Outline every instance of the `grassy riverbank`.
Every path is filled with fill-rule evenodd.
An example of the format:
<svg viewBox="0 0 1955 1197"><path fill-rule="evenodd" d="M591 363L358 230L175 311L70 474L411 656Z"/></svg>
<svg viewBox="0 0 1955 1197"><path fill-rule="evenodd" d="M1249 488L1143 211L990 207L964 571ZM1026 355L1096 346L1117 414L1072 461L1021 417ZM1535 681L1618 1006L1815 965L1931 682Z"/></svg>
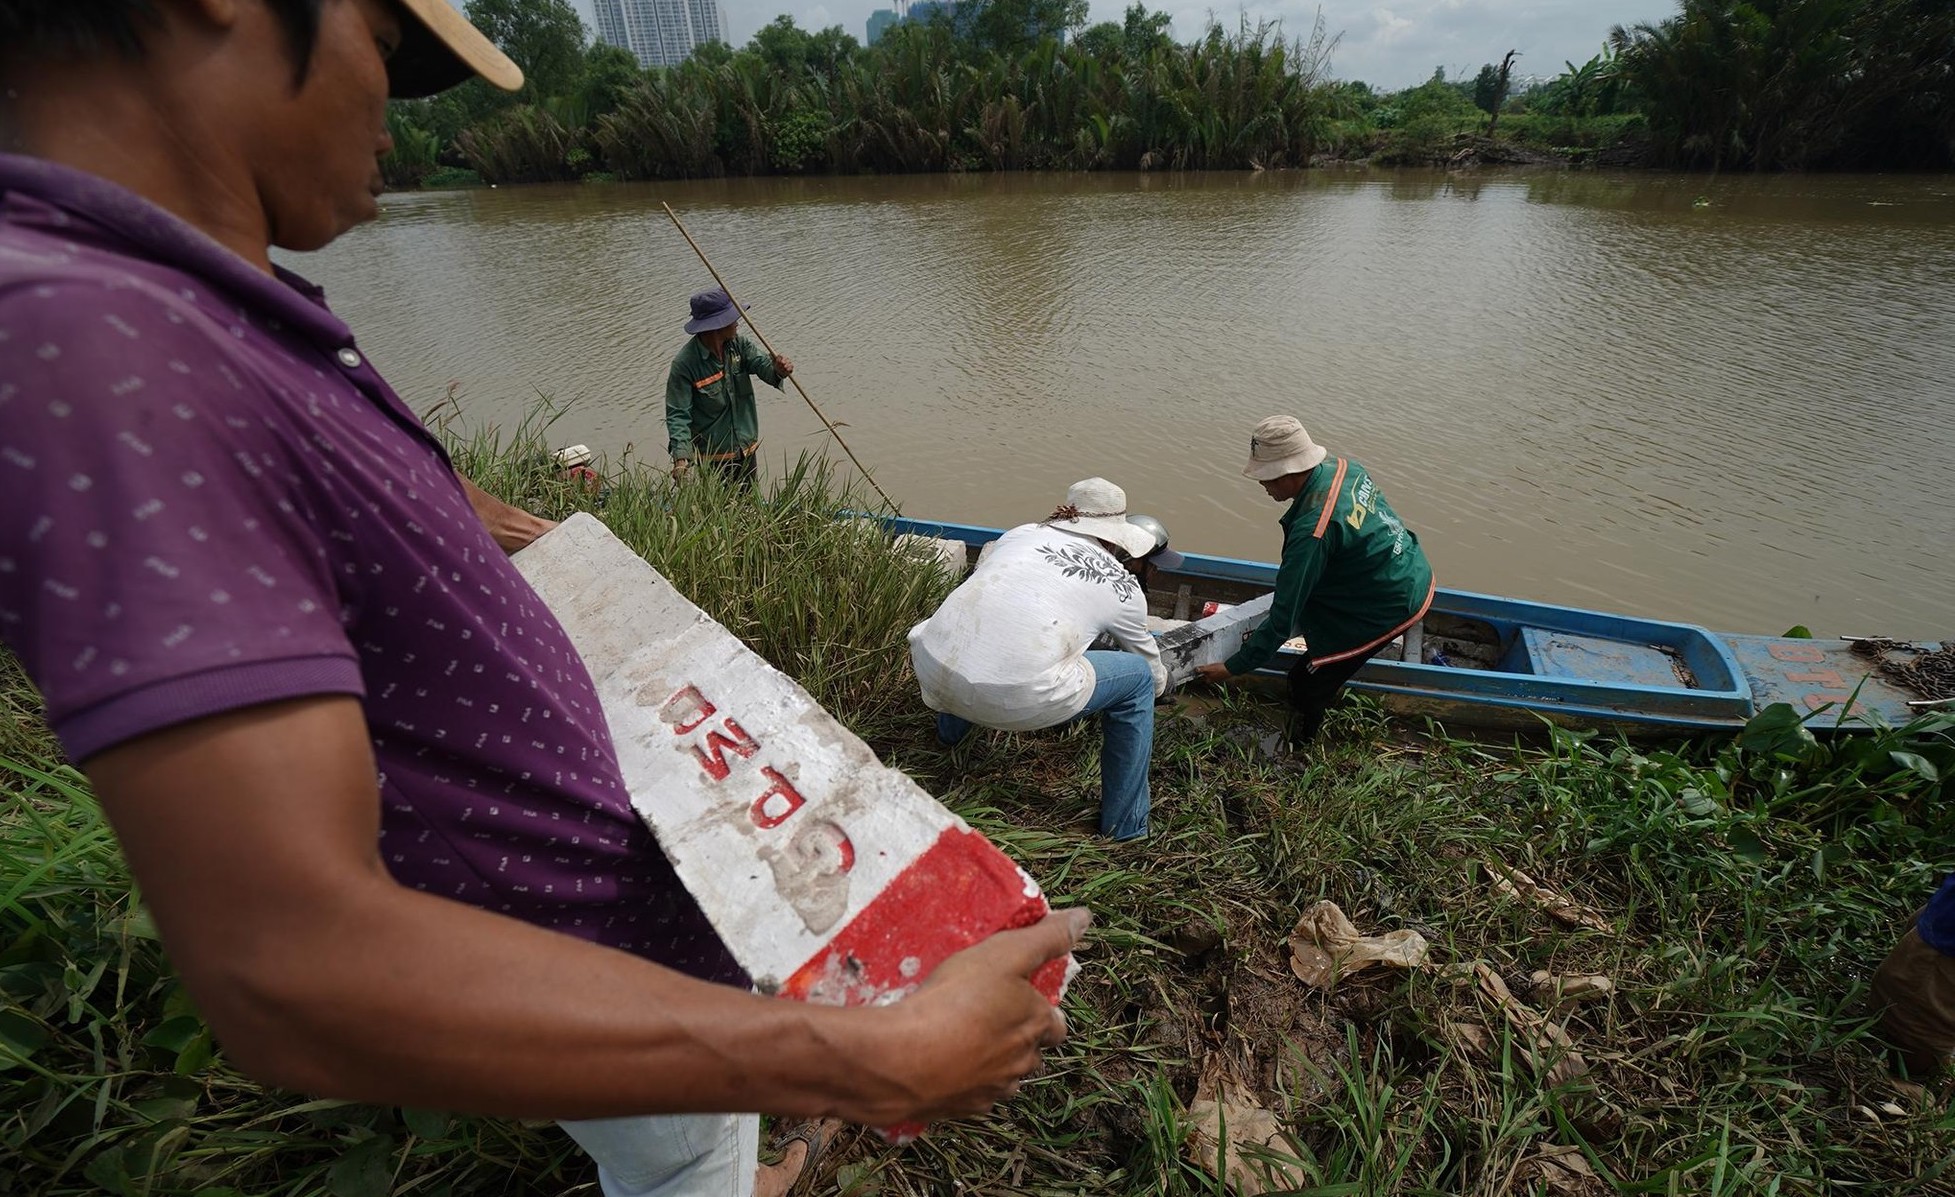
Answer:
<svg viewBox="0 0 1955 1197"><path fill-rule="evenodd" d="M1117 848L1095 837L1097 733L978 734L952 754L936 747L908 674L902 634L950 585L926 562L900 557L869 531L827 518L847 497L819 467L800 467L765 506L628 470L599 513L717 618L806 685L863 737L1023 861L1059 903L1090 905L1099 919L1068 1002L1073 1037L1018 1099L989 1118L940 1128L904 1150L859 1133L841 1143L822 1193L1214 1193L1215 1181L1180 1149L1203 1076L1225 1078L1282 1121L1291 1188L1326 1193L1687 1192L1948 1192L1955 1187L1955 1127L1944 1086L1897 1085L1881 1068L1858 1007L1866 976L1955 855L1955 819L1938 778L1955 769L1954 720L1832 747L1765 727L1734 744L1642 749L1559 734L1529 746L1454 741L1353 705L1334 714L1322 747L1298 763L1269 761L1256 746L1279 715L1246 694L1184 699L1162 717L1154 759L1154 836ZM0 674L0 1108L0 1192L17 1193L475 1194L594 1191L587 1167L554 1128L316 1101L261 1090L230 1071L175 985L99 813L36 721L34 697L8 660ZM1432 941L1434 969L1350 978L1324 994L1292 975L1284 942L1301 911L1328 897L1368 933L1412 927ZM462 446L460 464L495 492L561 514L590 499L532 466L543 443L530 431ZM1525 1011L1547 1009L1530 984L1533 972L1608 975L1614 995L1566 1010L1566 1042L1542 1049ZM1494 890L1496 867L1515 867L1601 916L1582 927ZM1523 1003L1503 1011L1488 976Z"/></svg>

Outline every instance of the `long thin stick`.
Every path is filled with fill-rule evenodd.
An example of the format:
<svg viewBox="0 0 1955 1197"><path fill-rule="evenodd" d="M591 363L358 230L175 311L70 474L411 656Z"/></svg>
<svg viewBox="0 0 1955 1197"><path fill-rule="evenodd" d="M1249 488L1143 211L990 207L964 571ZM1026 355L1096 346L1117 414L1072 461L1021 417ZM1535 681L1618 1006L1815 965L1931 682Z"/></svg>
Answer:
<svg viewBox="0 0 1955 1197"><path fill-rule="evenodd" d="M873 477L847 444L838 430L815 403L792 373L787 378L842 448L856 468L892 511L898 510L896 505L875 481ZM678 230L731 301L739 308L731 290L669 204L662 202L662 206ZM772 346L744 310L740 309L749 326L771 357L776 356Z"/></svg>

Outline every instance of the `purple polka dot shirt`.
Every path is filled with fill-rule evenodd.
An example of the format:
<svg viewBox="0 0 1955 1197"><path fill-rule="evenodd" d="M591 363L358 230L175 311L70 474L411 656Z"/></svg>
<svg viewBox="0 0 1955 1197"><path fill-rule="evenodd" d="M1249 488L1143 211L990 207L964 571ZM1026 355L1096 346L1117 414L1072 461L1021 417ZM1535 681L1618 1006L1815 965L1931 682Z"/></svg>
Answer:
<svg viewBox="0 0 1955 1197"><path fill-rule="evenodd" d="M559 626L476 519L443 450L373 368L316 288L283 269L272 278L161 209L98 178L33 159L0 154L0 633L42 691L53 728L76 761L152 730L268 701L334 693L360 697L377 756L381 857L399 883L642 956L696 976L739 985L746 981L629 805L590 676Z"/></svg>

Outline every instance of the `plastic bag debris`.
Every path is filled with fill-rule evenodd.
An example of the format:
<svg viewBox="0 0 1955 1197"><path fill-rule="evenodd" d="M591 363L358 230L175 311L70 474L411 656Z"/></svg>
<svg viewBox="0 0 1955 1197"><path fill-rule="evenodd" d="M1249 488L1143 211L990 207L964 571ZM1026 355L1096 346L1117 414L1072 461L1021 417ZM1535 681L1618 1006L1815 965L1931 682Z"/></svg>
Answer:
<svg viewBox="0 0 1955 1197"><path fill-rule="evenodd" d="M1567 925L1586 927L1606 933L1613 933L1614 929L1608 920L1598 912L1574 901L1539 883L1525 872L1496 860L1487 860L1486 865L1494 879L1491 889L1494 894L1528 902L1540 907L1553 918Z"/></svg>
<svg viewBox="0 0 1955 1197"><path fill-rule="evenodd" d="M1292 1153L1276 1116L1261 1106L1245 1087L1211 1062L1198 1084L1196 1097L1186 1112L1187 1135L1182 1144L1183 1157L1212 1175L1220 1162L1227 1183L1239 1197L1259 1197L1264 1193L1294 1191L1308 1179L1294 1163L1285 1161ZM1229 1144L1226 1156L1221 1148L1225 1134Z"/></svg>
<svg viewBox="0 0 1955 1197"><path fill-rule="evenodd" d="M1515 997L1497 972L1484 963L1475 964L1475 979L1480 992L1498 1008L1514 1032L1516 1045L1530 1066L1550 1085L1560 1085L1588 1073L1589 1063L1575 1050L1573 1040L1562 1027Z"/></svg>
<svg viewBox="0 0 1955 1197"><path fill-rule="evenodd" d="M1577 1146L1544 1146L1535 1154L1525 1158L1515 1170L1513 1191L1537 1192L1547 1197L1587 1197L1612 1191L1595 1173Z"/></svg>
<svg viewBox="0 0 1955 1197"><path fill-rule="evenodd" d="M1550 1008L1590 1001L1606 999L1614 993L1615 987L1612 978L1599 974L1554 974L1544 970L1537 970L1530 975L1530 997L1536 1002Z"/></svg>
<svg viewBox="0 0 1955 1197"><path fill-rule="evenodd" d="M1330 988L1337 980L1378 964L1410 969L1423 965L1429 952L1429 944L1418 932L1406 929L1375 936L1363 936L1336 903L1324 899L1307 910L1288 939L1292 970L1301 981L1318 988Z"/></svg>

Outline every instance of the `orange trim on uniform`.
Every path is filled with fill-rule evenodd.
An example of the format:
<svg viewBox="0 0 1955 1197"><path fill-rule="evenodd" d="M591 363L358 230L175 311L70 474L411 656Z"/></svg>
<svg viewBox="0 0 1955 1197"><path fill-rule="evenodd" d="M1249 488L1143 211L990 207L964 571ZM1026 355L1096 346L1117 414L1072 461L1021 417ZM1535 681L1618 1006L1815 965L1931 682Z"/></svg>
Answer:
<svg viewBox="0 0 1955 1197"><path fill-rule="evenodd" d="M705 378L698 380L693 383L695 389L702 389L722 379L725 375L725 371L721 370Z"/></svg>
<svg viewBox="0 0 1955 1197"><path fill-rule="evenodd" d="M1427 596L1418 611L1403 623L1370 642L1349 650L1320 658L1311 658L1313 671L1318 667L1346 659L1381 646L1423 620L1430 608L1436 593L1436 576L1429 584Z"/></svg>
<svg viewBox="0 0 1955 1197"><path fill-rule="evenodd" d="M715 454L702 454L702 460L719 462L745 459L753 455L757 451L758 441L750 443L738 450Z"/></svg>
<svg viewBox="0 0 1955 1197"><path fill-rule="evenodd" d="M1340 492L1342 482L1346 476L1348 461L1340 457L1330 490L1326 498L1312 537L1319 539L1323 538L1333 512L1334 506Z"/></svg>

